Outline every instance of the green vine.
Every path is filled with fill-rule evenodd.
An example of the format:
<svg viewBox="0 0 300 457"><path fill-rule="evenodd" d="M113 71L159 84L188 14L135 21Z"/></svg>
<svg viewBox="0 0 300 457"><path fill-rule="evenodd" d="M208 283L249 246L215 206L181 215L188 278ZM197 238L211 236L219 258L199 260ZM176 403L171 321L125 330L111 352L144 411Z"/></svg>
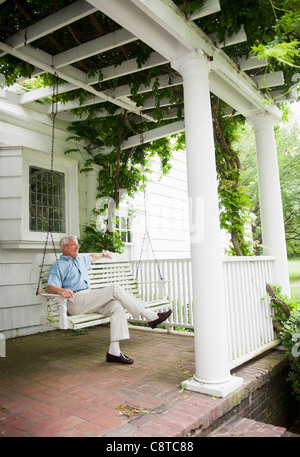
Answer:
<svg viewBox="0 0 300 457"><path fill-rule="evenodd" d="M162 107L162 100L167 99L177 109L177 119L183 119L183 94L182 85L162 88L159 83L159 77L168 74L170 82L177 73L168 65L163 65L143 71L142 66L154 50L139 40L92 57L73 65L98 81L92 86L97 90L112 93L120 85L129 85L131 93L130 97L137 107L142 106L150 98L155 99L154 108L151 112L154 122L143 123L135 114L124 111L120 113L118 107L105 102L94 106L85 106L85 102L94 95L85 90L78 89L60 94L58 99L62 104L78 98L80 107L73 112L82 117L80 122L73 123L70 129L72 139L84 146L86 159L82 172L91 170L96 165L100 167L98 190L98 197L107 196L113 198L117 207L120 202L120 190L124 188L129 196L133 196L147 180L150 173L150 160L155 154L160 158L162 175L168 173L173 149L183 145L184 135L176 135L175 145L167 138L149 143L143 148L139 146L123 150L122 145L130 136L139 135L148 130L167 124L164 114L169 114L169 108ZM231 59L257 52L259 58L268 57L267 69L255 69L247 73L251 76L275 70L284 70L285 84L281 89L288 93L295 82L291 78L300 64L299 47L299 0L224 0L220 0L220 11L194 21L208 35L217 31L218 40L225 45L224 50ZM247 210L248 204L246 192L240 183L240 165L238 152L232 147L237 125L245 120L240 116L229 116L224 103L212 95L212 102L217 170L219 182L221 225L231 236L232 244L231 253L239 255L249 255L253 252L246 238L245 229L249 214ZM121 27L101 12L97 12L72 24L72 34L63 28L35 41L34 46L52 55L74 47L78 42L84 42L117 30ZM0 38L4 40L49 15L70 4L70 0L43 1L35 0L25 0L21 2L3 2L0 8ZM13 84L19 77L31 77L33 66L7 54L0 58L0 72L4 74L8 85ZM137 65L141 71L105 81L103 70L108 66L117 66L125 60L136 59ZM187 17L203 6L204 0L172 0ZM248 40L233 46L227 46L226 37L238 32L243 24ZM48 86L53 84L53 76L46 74L39 77L38 84ZM65 152L70 154L80 149L75 147ZM103 151L109 149L111 153L103 155ZM146 89L139 93L142 83ZM49 97L44 103L52 102Z"/></svg>
<svg viewBox="0 0 300 457"><path fill-rule="evenodd" d="M97 198L106 197L113 199L114 203L113 213L109 213L108 226L112 226L109 222L114 218L114 210L119 206L124 190L129 197L133 197L135 193L143 189L151 172L150 163L151 158L157 155L160 160L162 176L166 174L171 170L170 162L172 154L172 149L170 145L170 138L163 138L143 146L142 141L134 148L122 149L122 143L131 135L143 135L144 129L150 129L149 124L131 122L137 117L125 111L121 114L102 118L90 117L85 121L74 123L69 129L76 135L69 138L84 143L87 159L81 172L91 171L95 165L100 167L97 192ZM103 148L111 148L110 153L102 154ZM65 152L70 153L76 152L76 147Z"/></svg>
<svg viewBox="0 0 300 457"><path fill-rule="evenodd" d="M231 145L236 137L238 127L240 123L245 121L243 117L239 116L227 116L226 111L229 107L217 97L212 97L212 112L214 124L214 133L217 173L218 177L218 191L220 199L220 226L230 234L232 244L230 248L230 253L234 255L253 255L253 250L252 243L247 239L246 232L249 221L249 199L245 188L241 185L240 181L241 164L239 158L239 153L233 149Z"/></svg>

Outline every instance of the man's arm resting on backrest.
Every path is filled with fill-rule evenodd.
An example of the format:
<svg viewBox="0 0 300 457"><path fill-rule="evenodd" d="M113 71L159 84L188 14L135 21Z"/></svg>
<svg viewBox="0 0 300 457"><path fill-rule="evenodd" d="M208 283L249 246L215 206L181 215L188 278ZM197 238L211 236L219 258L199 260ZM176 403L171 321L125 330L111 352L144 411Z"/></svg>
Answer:
<svg viewBox="0 0 300 457"><path fill-rule="evenodd" d="M112 258L111 255L112 253L110 251L104 250L103 252L99 253L94 253L90 254L91 260L93 262L99 259L100 258L105 257Z"/></svg>

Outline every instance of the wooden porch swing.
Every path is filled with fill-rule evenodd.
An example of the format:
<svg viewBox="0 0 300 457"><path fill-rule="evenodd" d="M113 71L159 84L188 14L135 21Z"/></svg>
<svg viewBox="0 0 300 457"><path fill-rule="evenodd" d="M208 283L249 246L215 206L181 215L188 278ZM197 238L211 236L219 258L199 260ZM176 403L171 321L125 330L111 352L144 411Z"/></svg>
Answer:
<svg viewBox="0 0 300 457"><path fill-rule="evenodd" d="M67 299L57 294L52 294L46 293L47 284L50 268L53 262L56 260L61 282L63 288L63 280L59 264L54 240L52 232L52 223L49 211L48 228L41 263L39 266L39 276L36 294L41 297L44 313L40 320L40 324L61 329L71 329L76 330L110 322L110 316L97 313L73 315L69 315L67 311ZM89 273L91 289L101 289L113 283L117 284L135 296L141 298L137 278L145 239L147 236L151 244L147 226L146 228L136 275L134 279L130 263L122 254L112 254L112 259L105 258L101 258L92 264ZM58 94L58 79L55 73L55 82L53 86L52 111L52 137L51 160L51 175L53 179L55 129L55 121L57 112ZM165 297L159 298L161 293L156 300L150 300L144 301L145 307L154 310L163 310L169 306L169 300ZM46 253L49 237L51 238L54 254L48 255L46 260ZM162 290L161 285L163 281L156 258L155 257L156 264L159 271L160 281L160 291ZM127 312L128 321L133 322L137 321ZM88 253L78 255L88 255Z"/></svg>

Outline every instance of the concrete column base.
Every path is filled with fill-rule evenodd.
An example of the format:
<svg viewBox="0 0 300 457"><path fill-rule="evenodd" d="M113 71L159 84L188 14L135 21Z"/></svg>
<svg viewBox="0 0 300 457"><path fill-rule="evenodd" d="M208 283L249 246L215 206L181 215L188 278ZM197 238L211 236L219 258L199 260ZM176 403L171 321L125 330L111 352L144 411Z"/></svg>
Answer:
<svg viewBox="0 0 300 457"><path fill-rule="evenodd" d="M187 380L182 383L186 390L190 390L196 392L223 398L230 394L239 388L243 386L243 378L232 376L226 381L219 383L213 383L203 382L195 376Z"/></svg>

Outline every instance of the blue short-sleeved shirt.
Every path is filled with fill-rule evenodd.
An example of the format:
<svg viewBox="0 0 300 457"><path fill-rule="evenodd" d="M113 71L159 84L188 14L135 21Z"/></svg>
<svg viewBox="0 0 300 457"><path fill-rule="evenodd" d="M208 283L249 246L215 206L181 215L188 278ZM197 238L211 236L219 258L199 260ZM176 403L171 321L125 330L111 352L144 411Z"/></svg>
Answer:
<svg viewBox="0 0 300 457"><path fill-rule="evenodd" d="M61 255L58 260L61 273L63 281L63 287L71 290L74 292L83 289L90 288L90 283L88 275L88 270L91 264L91 256L77 256L74 260L70 257ZM47 285L53 285L57 287L62 287L60 275L58 269L56 260L52 265L50 269L48 281Z"/></svg>

